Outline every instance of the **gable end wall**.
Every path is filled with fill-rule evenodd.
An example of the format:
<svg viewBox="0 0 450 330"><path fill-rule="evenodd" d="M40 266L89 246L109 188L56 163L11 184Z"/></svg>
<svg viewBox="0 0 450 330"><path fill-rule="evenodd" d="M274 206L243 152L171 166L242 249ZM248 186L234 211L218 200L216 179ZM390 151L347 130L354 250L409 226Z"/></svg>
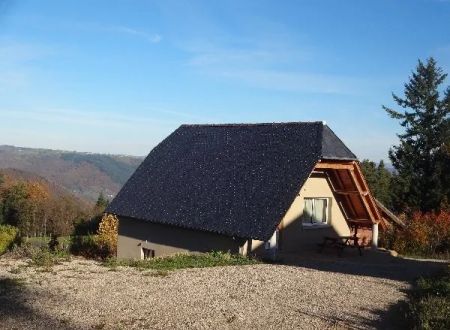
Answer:
<svg viewBox="0 0 450 330"><path fill-rule="evenodd" d="M317 244L322 242L324 236L346 236L351 235L350 229L340 208L325 174L313 173L303 186L280 223L279 228L279 248L281 252L300 252L314 249L317 250ZM304 205L304 198L327 198L330 204L328 216L329 226L311 228L303 227L302 222L302 217ZM264 241L252 240L252 252L259 254L264 253Z"/></svg>

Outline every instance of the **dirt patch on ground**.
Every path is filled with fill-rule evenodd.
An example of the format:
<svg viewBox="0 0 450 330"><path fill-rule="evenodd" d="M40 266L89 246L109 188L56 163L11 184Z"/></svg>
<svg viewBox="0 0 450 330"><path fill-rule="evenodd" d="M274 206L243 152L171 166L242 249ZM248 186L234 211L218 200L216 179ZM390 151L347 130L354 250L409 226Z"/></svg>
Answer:
<svg viewBox="0 0 450 330"><path fill-rule="evenodd" d="M235 266L180 270L169 272L144 271L128 268L109 269L93 261L77 259L55 266L49 271L27 266L25 260L15 260L2 257L0 261L0 313L1 327L6 329L33 328L39 329L64 328L128 329L133 328L168 329L179 328L212 329L265 328L303 329L320 328L341 328L364 329L377 327L380 323L380 315L391 305L404 298L404 291L408 286L407 282L389 279L327 271L295 266L261 264L248 266Z"/></svg>

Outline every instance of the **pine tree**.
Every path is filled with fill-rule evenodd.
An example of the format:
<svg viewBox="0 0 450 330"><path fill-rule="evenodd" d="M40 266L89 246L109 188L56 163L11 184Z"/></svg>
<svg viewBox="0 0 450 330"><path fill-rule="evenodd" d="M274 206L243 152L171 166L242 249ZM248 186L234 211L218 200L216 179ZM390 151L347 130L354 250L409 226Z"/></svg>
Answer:
<svg viewBox="0 0 450 330"><path fill-rule="evenodd" d="M96 207L104 209L108 206L109 202L104 196L103 192L100 192L100 193L96 202Z"/></svg>
<svg viewBox="0 0 450 330"><path fill-rule="evenodd" d="M387 207L390 208L392 207L392 199L391 188L392 174L386 169L383 161L381 160L377 166L375 162L366 159L361 162L361 168L364 174L366 180L373 195L382 203Z"/></svg>
<svg viewBox="0 0 450 330"><path fill-rule="evenodd" d="M419 209L423 211L437 210L444 201L448 199L450 190L449 183L449 156L448 151L449 141L450 87L447 87L443 97L440 96L440 89L447 76L432 57L424 63L419 60L416 70L405 85L404 99L393 94L394 101L403 109L401 113L383 105L383 109L389 114L391 118L399 120L404 132L398 135L401 144L390 149L389 156L397 173L393 184L396 207L401 210L412 210Z"/></svg>

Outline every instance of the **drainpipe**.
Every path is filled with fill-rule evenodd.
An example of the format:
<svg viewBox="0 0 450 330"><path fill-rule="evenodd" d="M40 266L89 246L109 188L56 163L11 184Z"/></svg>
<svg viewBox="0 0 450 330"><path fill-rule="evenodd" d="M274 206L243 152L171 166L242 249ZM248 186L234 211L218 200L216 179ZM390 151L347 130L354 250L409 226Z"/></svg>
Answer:
<svg viewBox="0 0 450 330"><path fill-rule="evenodd" d="M373 249L377 249L378 247L378 223L374 223L372 227L372 247Z"/></svg>

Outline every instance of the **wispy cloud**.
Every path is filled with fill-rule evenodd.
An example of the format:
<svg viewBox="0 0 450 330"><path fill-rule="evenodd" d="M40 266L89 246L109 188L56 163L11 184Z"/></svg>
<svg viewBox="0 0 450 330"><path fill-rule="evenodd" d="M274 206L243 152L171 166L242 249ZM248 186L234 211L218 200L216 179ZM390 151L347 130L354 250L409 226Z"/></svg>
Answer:
<svg viewBox="0 0 450 330"><path fill-rule="evenodd" d="M226 71L218 72L221 76L243 82L253 87L282 91L310 93L339 94L353 94L357 90L356 86L361 85L362 81L356 78L333 75L329 75L313 73L293 72L278 70L268 70L263 69L259 70L246 70Z"/></svg>
<svg viewBox="0 0 450 330"><path fill-rule="evenodd" d="M215 47L209 44L186 48L191 55L187 63L191 67L195 68L200 73L217 77L245 84L252 87L281 91L309 93L340 94L353 94L361 86L362 80L354 77L318 73L308 69L308 65L314 56L313 51L309 48L301 49L287 45L276 43L275 44L255 45L249 44L244 47Z"/></svg>
<svg viewBox="0 0 450 330"><path fill-rule="evenodd" d="M134 36L142 38L147 41L151 43L158 43L162 41L162 37L160 34L154 33L150 33L140 30L132 28L125 26L113 26L109 27L103 27L102 29L105 31L110 32L114 32L122 34Z"/></svg>
<svg viewBox="0 0 450 330"><path fill-rule="evenodd" d="M128 25L121 25L109 24L92 21L82 21L60 20L54 20L53 23L54 26L60 29L68 31L85 33L94 34L112 34L125 36L132 37L151 43L155 44L159 43L163 40L163 36L159 33L151 32L146 29ZM39 24L35 22L34 24Z"/></svg>
<svg viewBox="0 0 450 330"><path fill-rule="evenodd" d="M23 87L28 85L32 79L33 71L36 67L34 63L47 58L60 52L55 47L23 42L12 41L2 38L0 47L0 89L2 92Z"/></svg>
<svg viewBox="0 0 450 330"><path fill-rule="evenodd" d="M26 62L43 58L56 53L55 48L48 46L38 45L30 43L20 42L13 42L6 40L1 40L2 44L0 46L0 65L9 65L13 63L17 63Z"/></svg>
<svg viewBox="0 0 450 330"><path fill-rule="evenodd" d="M0 88L4 90L8 90L10 88L19 88L28 85L29 80L29 76L27 72L23 70L2 70L0 67Z"/></svg>
<svg viewBox="0 0 450 330"><path fill-rule="evenodd" d="M283 64L302 63L310 59L312 55L312 51L306 47L299 49L296 47L291 47L279 42L266 42L262 44L243 40L245 41L235 41L233 45L216 45L209 43L196 42L190 45L183 45L182 48L191 55L188 64L199 68L206 67L253 67L270 66Z"/></svg>
<svg viewBox="0 0 450 330"><path fill-rule="evenodd" d="M67 109L45 109L23 110L9 110L2 110L2 114L5 118L16 119L23 119L29 121L36 121L48 123L52 123L78 125L86 126L120 128L132 127L135 125L157 125L155 126L167 125L171 126L176 125L176 121L172 120L159 119L155 119L149 116L127 116L108 112L90 111L83 111Z"/></svg>

